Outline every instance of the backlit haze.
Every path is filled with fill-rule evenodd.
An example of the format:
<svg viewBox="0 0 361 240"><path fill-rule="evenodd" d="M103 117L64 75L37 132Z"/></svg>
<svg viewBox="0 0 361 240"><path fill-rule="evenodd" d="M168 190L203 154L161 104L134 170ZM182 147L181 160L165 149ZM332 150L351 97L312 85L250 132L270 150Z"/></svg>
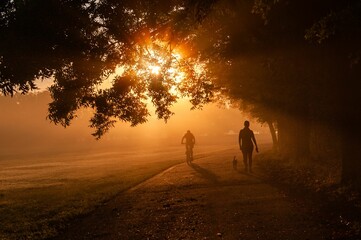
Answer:
<svg viewBox="0 0 361 240"><path fill-rule="evenodd" d="M163 120L158 120L151 108L152 115L147 123L132 127L127 123L118 122L115 127L98 141L91 134L93 130L89 126L90 110L82 110L78 112L78 116L69 127L65 128L55 125L46 119L47 113L47 105L51 100L47 91L26 96L18 95L12 98L6 97L0 97L0 106L2 110L0 122L2 137L0 141L0 150L2 154L8 154L26 152L57 152L78 150L101 149L114 150L159 147L180 146L181 138L187 130L191 130L196 138L196 147L202 145L221 145L238 146L238 132L243 126L243 121L249 118L236 109L219 108L215 103L207 105L201 110L190 110L191 105L186 99L182 99L171 108L175 113L166 124ZM260 144L270 141L270 135L267 127L251 120L251 127L255 132L257 140Z"/></svg>

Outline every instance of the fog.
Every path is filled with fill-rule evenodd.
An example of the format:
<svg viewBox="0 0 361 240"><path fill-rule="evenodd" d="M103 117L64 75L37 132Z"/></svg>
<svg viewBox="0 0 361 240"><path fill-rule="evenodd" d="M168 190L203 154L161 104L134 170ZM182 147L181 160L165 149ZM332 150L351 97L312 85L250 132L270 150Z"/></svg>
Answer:
<svg viewBox="0 0 361 240"><path fill-rule="evenodd" d="M133 127L126 123L118 122L101 140L96 140L91 134L93 130L88 125L91 114L90 110L85 109L77 113L77 117L68 128L55 125L47 119L47 105L51 100L47 92L37 94L23 95L17 95L12 98L8 97L0 97L0 104L1 109L0 124L1 132L0 147L1 155L24 153L37 153L77 151L100 150L142 149L152 147L165 147L180 146L181 138L188 129L196 136L196 146L213 145L221 145L238 146L238 132L243 126L244 120L251 120L251 128L255 133L259 144L271 142L268 128L254 121L237 109L231 109L221 108L215 104L206 105L202 110L190 110L191 104L186 100L181 100L171 109L175 113L167 123L162 120L158 120L154 114L150 116L147 123ZM151 109L151 113L155 112Z"/></svg>

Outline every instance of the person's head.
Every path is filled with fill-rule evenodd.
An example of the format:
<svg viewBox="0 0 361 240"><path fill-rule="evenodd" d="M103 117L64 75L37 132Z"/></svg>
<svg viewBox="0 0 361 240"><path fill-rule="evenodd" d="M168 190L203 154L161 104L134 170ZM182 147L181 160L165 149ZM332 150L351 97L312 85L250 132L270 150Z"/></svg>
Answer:
<svg viewBox="0 0 361 240"><path fill-rule="evenodd" d="M187 130L187 133L190 133L190 130Z"/></svg>
<svg viewBox="0 0 361 240"><path fill-rule="evenodd" d="M247 129L248 128L250 124L249 121L246 120L244 123L244 125Z"/></svg>

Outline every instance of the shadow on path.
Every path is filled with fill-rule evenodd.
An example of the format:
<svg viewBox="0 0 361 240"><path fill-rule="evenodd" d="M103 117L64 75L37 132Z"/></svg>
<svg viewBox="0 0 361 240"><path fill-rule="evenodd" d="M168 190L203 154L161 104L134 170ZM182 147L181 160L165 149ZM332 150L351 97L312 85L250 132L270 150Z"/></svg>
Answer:
<svg viewBox="0 0 361 240"><path fill-rule="evenodd" d="M188 165L201 175L201 177L208 180L213 183L218 183L218 178L216 174L215 174L211 171L201 167L198 165L194 163L191 163Z"/></svg>

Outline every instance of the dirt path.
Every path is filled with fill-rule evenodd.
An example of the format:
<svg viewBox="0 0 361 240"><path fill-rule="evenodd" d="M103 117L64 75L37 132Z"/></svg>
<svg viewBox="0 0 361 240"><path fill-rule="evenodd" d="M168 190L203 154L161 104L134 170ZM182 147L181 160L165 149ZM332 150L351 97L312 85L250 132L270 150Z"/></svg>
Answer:
<svg viewBox="0 0 361 240"><path fill-rule="evenodd" d="M288 198L281 192L264 181L257 173L257 168L253 169L255 173L250 175L233 169L231 162L235 151L225 151L200 158L195 160L192 165L182 164L175 166L115 198L88 216L73 222L69 228L59 239L185 239L299 239L330 239L331 231L317 223L317 219L312 219L312 212L297 202ZM239 163L239 169L243 165Z"/></svg>

